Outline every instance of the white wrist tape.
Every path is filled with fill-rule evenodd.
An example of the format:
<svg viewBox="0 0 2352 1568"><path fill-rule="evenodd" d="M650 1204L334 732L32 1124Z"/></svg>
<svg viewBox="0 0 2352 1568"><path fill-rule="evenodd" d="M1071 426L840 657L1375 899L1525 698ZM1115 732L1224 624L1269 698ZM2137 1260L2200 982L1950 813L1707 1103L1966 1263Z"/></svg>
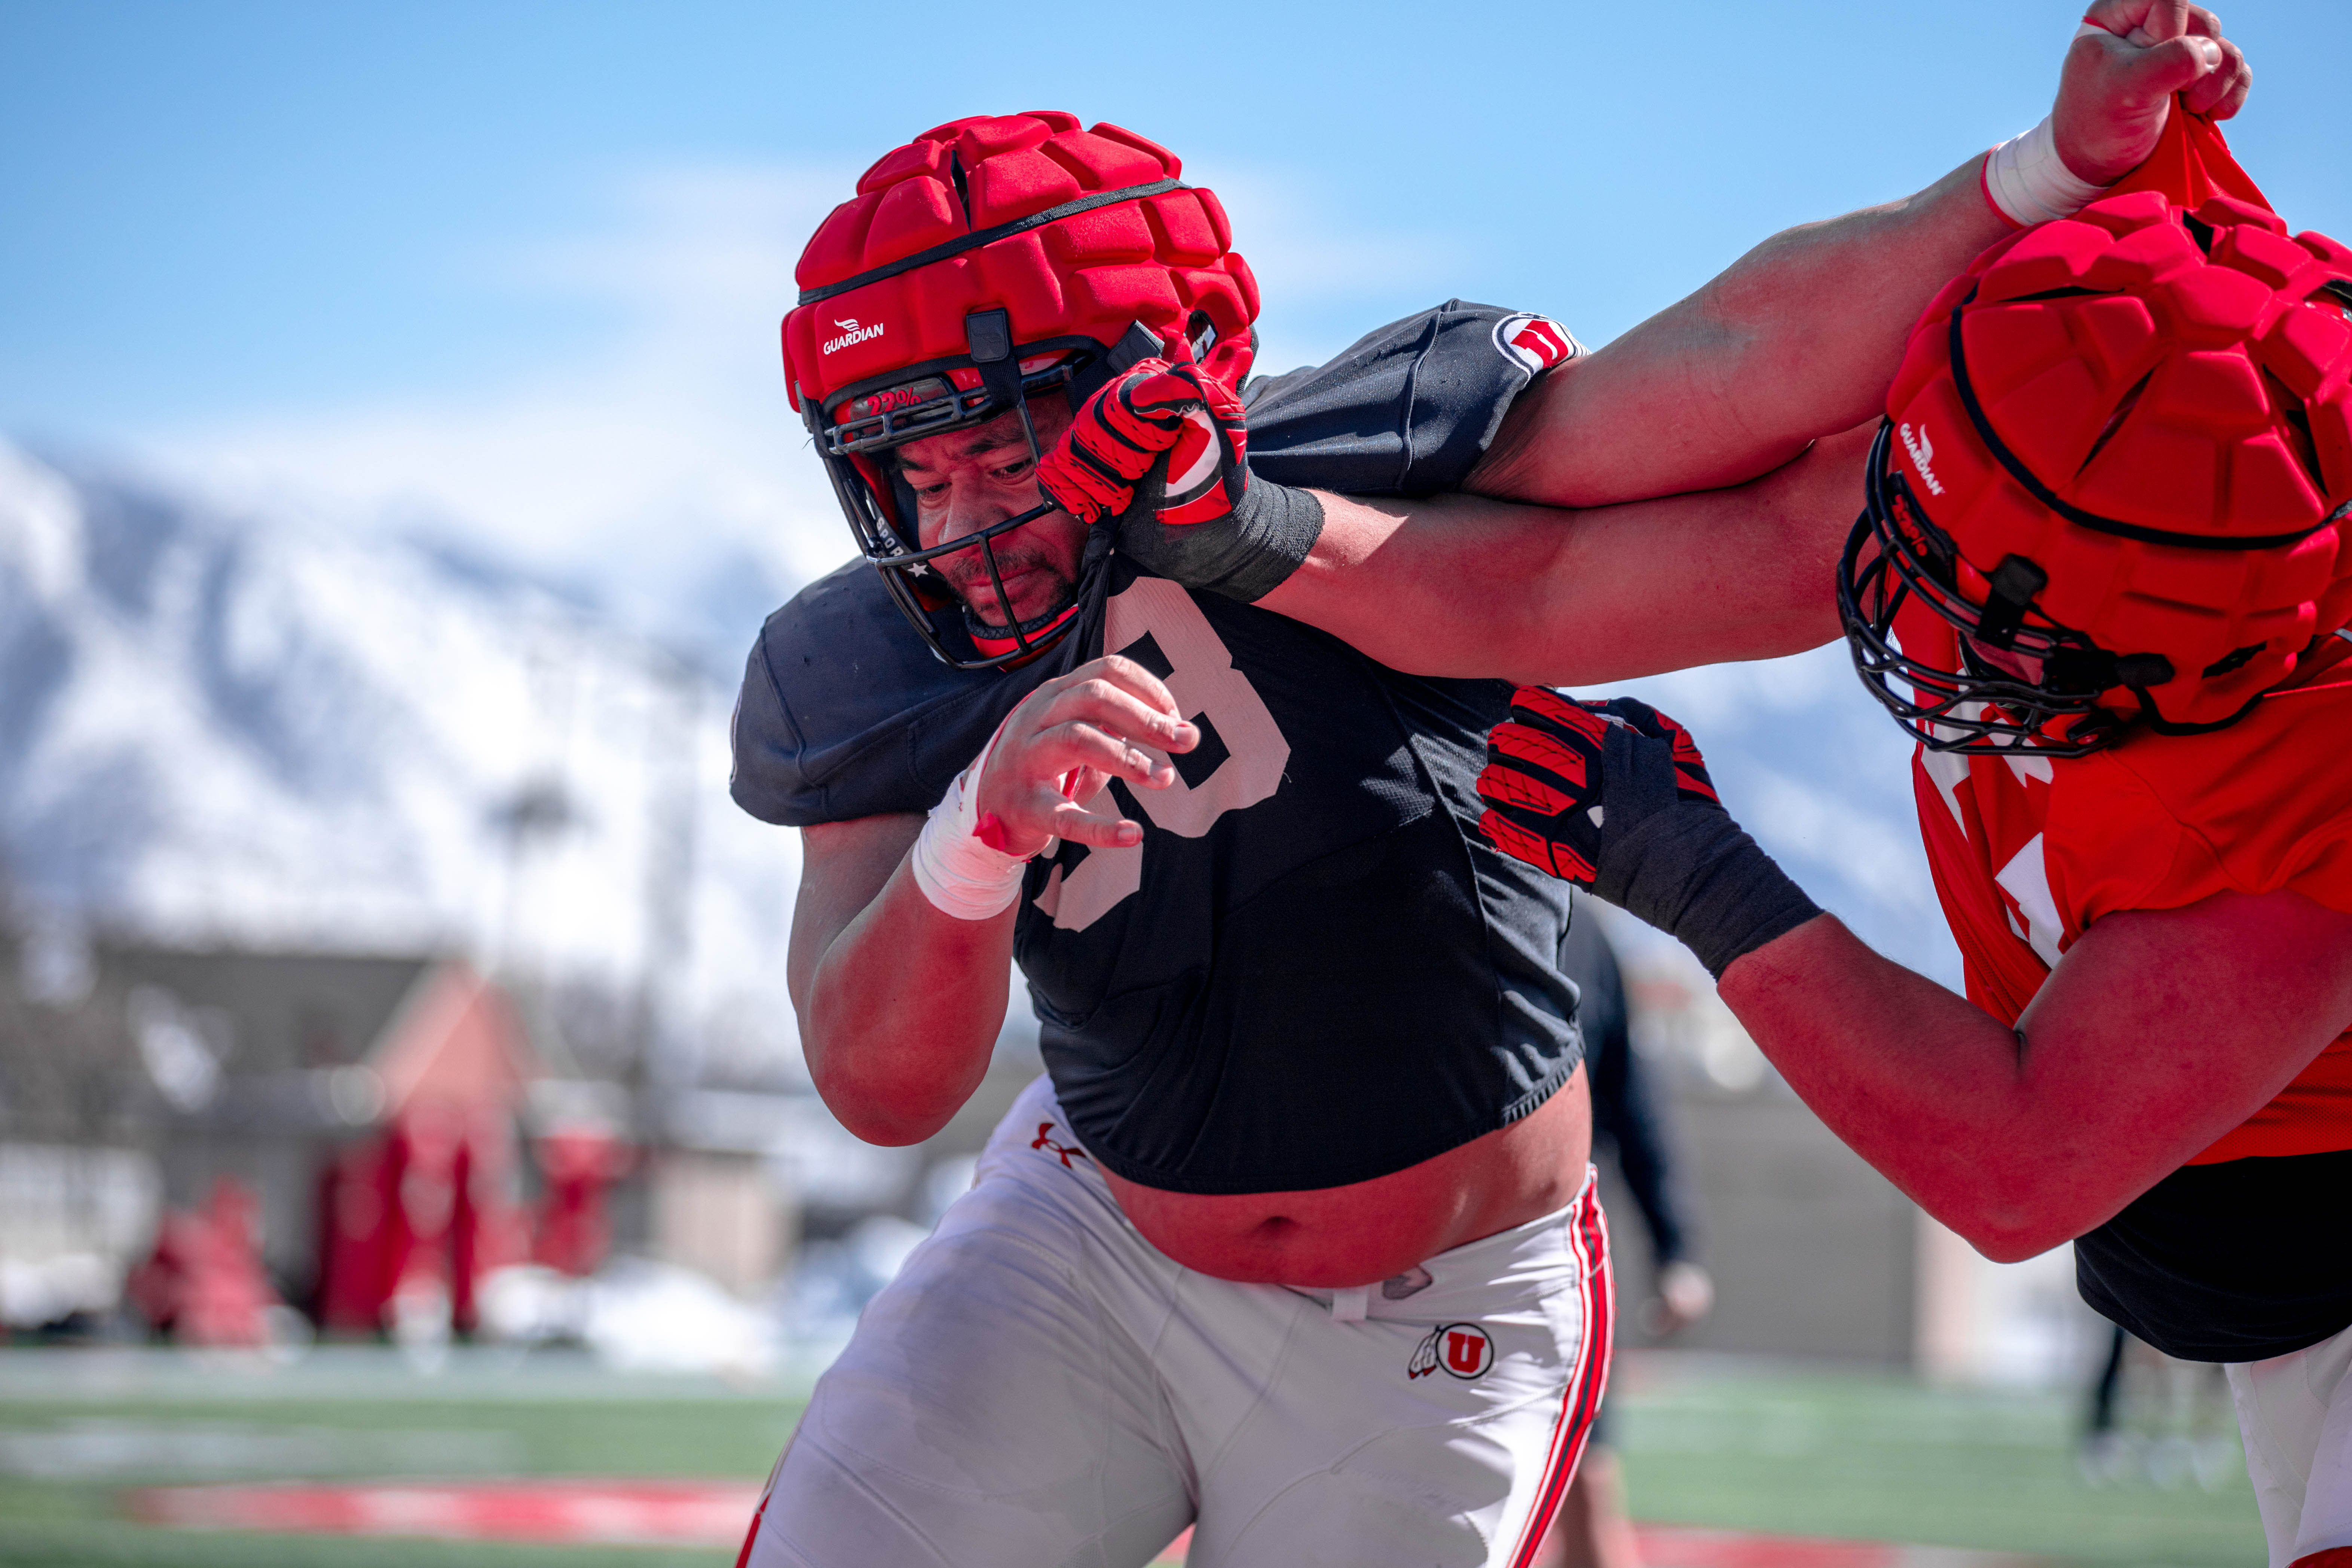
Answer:
<svg viewBox="0 0 2352 1568"><path fill-rule="evenodd" d="M1983 173L1984 193L1999 210L2022 227L2069 216L2098 198L2108 188L2082 180L2067 168L2056 151L2053 121L2047 116L2032 129L1996 146L1987 154Z"/></svg>
<svg viewBox="0 0 2352 1568"><path fill-rule="evenodd" d="M989 919L1009 907L1018 897L1028 859L994 849L977 837L979 781L1002 731L1002 725L977 759L953 780L940 802L932 810L910 853L910 869L919 889L934 907L952 918L970 921Z"/></svg>

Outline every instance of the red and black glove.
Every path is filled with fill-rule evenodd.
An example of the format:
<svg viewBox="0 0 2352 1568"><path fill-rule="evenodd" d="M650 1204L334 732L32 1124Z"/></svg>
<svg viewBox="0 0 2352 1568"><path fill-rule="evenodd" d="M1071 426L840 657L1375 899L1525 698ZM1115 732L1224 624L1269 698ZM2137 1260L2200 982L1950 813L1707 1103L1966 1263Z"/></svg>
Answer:
<svg viewBox="0 0 2352 1568"><path fill-rule="evenodd" d="M1185 584L1249 602L1263 596L1303 563L1322 526L1321 504L1308 492L1252 479L1247 464L1247 418L1235 387L1249 365L1249 345L1238 341L1219 346L1205 363L1193 363L1181 337L1170 343L1174 358L1139 361L1091 397L1037 468L1041 492L1063 510L1090 526L1107 518L1116 520L1116 546L1150 570Z"/></svg>
<svg viewBox="0 0 2352 1568"><path fill-rule="evenodd" d="M1485 837L1505 853L1583 887L1685 942L1717 979L1732 961L1822 912L1724 810L1696 742L1679 723L1632 698L1581 703L1542 687L1522 687L1514 695L1510 719L1492 731L1477 790L1489 807L1480 824Z"/></svg>

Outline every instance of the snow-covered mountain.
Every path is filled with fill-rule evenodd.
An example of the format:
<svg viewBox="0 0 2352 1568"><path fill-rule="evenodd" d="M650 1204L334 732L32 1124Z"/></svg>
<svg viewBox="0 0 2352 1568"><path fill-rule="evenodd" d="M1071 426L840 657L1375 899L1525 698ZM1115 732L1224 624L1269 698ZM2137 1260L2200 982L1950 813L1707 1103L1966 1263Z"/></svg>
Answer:
<svg viewBox="0 0 2352 1568"><path fill-rule="evenodd" d="M620 632L593 607L447 547L212 509L167 485L0 445L0 868L22 902L180 937L322 947L453 945L544 973L585 973L628 986L651 965L687 1022L730 1056L793 1055L794 1036L781 979L798 837L752 822L728 801L725 727L734 676L709 652L692 665ZM1694 729L1731 806L1811 892L1883 951L1950 982L1958 968L1917 843L1904 740L1855 681L1842 646L1789 659L1704 668L1629 686ZM707 649L749 647L758 611L736 606L706 636Z"/></svg>
<svg viewBox="0 0 2352 1568"><path fill-rule="evenodd" d="M328 948L454 947L551 976L581 975L629 988L651 967L685 1023L719 1018L738 1049L790 1055L794 1037L780 979L798 837L750 821L725 797L730 682L616 630L590 607L441 548L217 511L162 484L0 445L0 868L20 905L177 938ZM757 619L713 640L748 647Z"/></svg>

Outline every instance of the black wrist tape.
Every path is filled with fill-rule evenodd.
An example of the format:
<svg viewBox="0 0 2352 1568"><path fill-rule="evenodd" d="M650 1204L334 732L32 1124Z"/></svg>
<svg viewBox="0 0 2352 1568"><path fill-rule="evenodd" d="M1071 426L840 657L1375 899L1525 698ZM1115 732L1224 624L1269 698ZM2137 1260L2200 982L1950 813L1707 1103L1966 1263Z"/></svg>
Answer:
<svg viewBox="0 0 2352 1568"><path fill-rule="evenodd" d="M1160 486L1138 486L1137 503L1118 525L1118 548L1151 571L1182 584L1246 603L1260 599L1289 577L1307 558L1321 531L1325 517L1319 499L1311 492L1253 477L1238 505L1226 518L1188 526L1168 526L1151 515L1150 496Z"/></svg>
<svg viewBox="0 0 2352 1568"><path fill-rule="evenodd" d="M1662 811L1638 823L1607 848L1593 891L1684 942L1718 982L1730 963L1823 912L1729 816L1717 808L1685 804L1678 809Z"/></svg>

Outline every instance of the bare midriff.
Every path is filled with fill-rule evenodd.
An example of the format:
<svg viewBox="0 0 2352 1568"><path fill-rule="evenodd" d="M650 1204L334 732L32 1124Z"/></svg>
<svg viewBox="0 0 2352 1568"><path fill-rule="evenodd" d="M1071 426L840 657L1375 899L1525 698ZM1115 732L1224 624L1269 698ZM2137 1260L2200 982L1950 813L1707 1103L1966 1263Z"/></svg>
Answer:
<svg viewBox="0 0 2352 1568"><path fill-rule="evenodd" d="M1584 1181L1591 1146L1591 1107L1583 1067L1538 1109L1511 1124L1428 1160L1378 1178L1341 1186L1285 1193L1209 1194L1178 1193L1141 1186L1103 1171L1118 1203L1140 1233L1167 1256L1191 1269L1230 1280L1328 1289L1361 1286L1390 1279L1443 1252L1553 1213L1567 1205Z"/></svg>

